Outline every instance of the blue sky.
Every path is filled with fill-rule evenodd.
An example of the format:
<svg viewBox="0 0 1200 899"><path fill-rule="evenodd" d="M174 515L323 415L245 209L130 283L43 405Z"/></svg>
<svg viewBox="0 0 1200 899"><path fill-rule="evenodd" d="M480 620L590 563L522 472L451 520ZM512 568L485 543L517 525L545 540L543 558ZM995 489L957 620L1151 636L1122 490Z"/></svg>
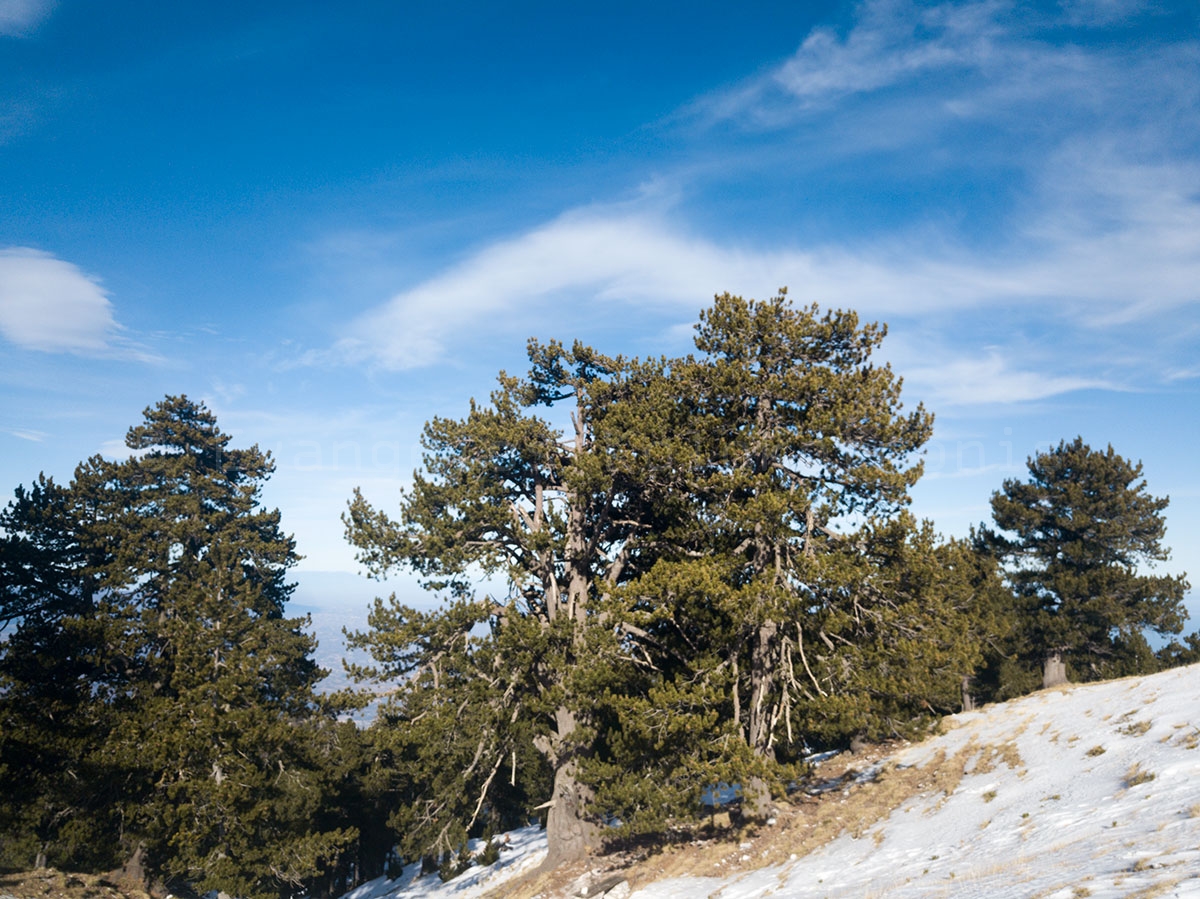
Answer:
<svg viewBox="0 0 1200 899"><path fill-rule="evenodd" d="M374 590L325 573L357 570L338 518L355 485L385 509L418 462L420 425L433 415L461 415L470 397L486 397L498 370L520 371L527 337L581 339L611 353L685 353L697 314L721 290L761 298L785 284L796 301L852 309L891 326L883 355L905 379L905 396L938 416L914 510L954 536L989 516L988 497L1035 452L1076 436L1142 461L1151 493L1168 495L1169 570L1200 576L1200 16L1195 2L910 2L678 4L183 2L0 0L0 484L6 492L44 471L63 481L91 453L123 454L122 437L146 407L170 392L205 399L237 444L270 448L279 468L267 491L306 557L298 576L307 599L331 602Z"/></svg>

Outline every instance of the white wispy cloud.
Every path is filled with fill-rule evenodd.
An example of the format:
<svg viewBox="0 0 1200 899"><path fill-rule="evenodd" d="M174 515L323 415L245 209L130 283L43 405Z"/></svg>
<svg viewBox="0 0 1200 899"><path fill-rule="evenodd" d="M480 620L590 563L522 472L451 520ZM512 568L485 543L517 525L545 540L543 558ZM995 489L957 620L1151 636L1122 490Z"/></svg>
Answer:
<svg viewBox="0 0 1200 899"><path fill-rule="evenodd" d="M1200 200L1194 188L1200 181L1200 167L1191 162L1131 163L1102 148L1075 145L1058 154L1043 171L1039 210L1024 226L1023 239L1031 245L1048 247L1053 251L1028 263L1024 275L1049 297L1093 301L1086 318L1095 325L1120 325L1177 308L1200 304Z"/></svg>
<svg viewBox="0 0 1200 899"><path fill-rule="evenodd" d="M27 37L48 17L56 5L55 0L0 0L0 35L14 37Z"/></svg>
<svg viewBox="0 0 1200 899"><path fill-rule="evenodd" d="M442 362L462 334L486 335L507 324L530 322L558 304L578 309L600 304L616 315L634 315L648 302L690 318L717 291L764 297L786 284L797 301L855 309L867 317L892 321L962 312L977 322L994 319L1000 335L1014 312L1060 318L1063 327L1104 333L1112 344L1131 323L1182 321L1200 302L1200 172L1189 157L1171 151L1200 121L1200 97L1186 75L1200 71L1200 48L1185 43L1127 55L1101 44L1091 48L1039 40L1037 23L1021 23L1021 10L1006 0L928 5L900 0L864 2L847 30L815 29L787 62L728 91L701 98L691 112L789 126L801 115L797 159L820 178L819 146L836 162L859 145L912 155L907 136L878 136L877 112L899 108L912 118L911 140L919 140L930 118L989 124L990 131L969 130L949 158L964 160L994 139L992 166L1016 183L992 240L958 237L954 220L911 219L881 236L834 235L822 243L718 239L681 224L690 189L684 184L670 203L627 203L576 209L533 229L499 240L402 291L352 322L338 344L320 358L402 370ZM1117 369L1154 366L1161 379L1182 367L1179 359L1059 360L1025 358L1015 350L964 349L945 339L937 359L916 356L904 372L943 403L1020 403L1087 388L1120 386ZM1062 15L1102 23L1128 11L1118 0L1074 4ZM889 90L886 104L843 116L858 97Z"/></svg>
<svg viewBox="0 0 1200 899"><path fill-rule="evenodd" d="M85 273L73 264L56 258L48 253L24 247L0 249L0 332L11 342L26 348L51 352L95 353L106 349L110 338L117 328L110 299L97 279Z"/></svg>
<svg viewBox="0 0 1200 899"><path fill-rule="evenodd" d="M848 94L876 90L935 69L976 68L989 64L996 56L993 40L1004 33L996 21L997 4L993 2L950 4L929 7L899 0L864 4L859 21L844 38L829 28L819 28L808 34L795 55L771 76L786 92L808 104Z"/></svg>
<svg viewBox="0 0 1200 899"><path fill-rule="evenodd" d="M1148 4L1143 0L1060 0L1060 5L1067 21L1072 25L1089 26L1103 26L1133 18L1148 11L1154 11L1155 4Z"/></svg>
<svg viewBox="0 0 1200 899"><path fill-rule="evenodd" d="M128 358L150 361L158 358L124 336L114 316L113 305L99 280L73 264L42 251L25 247L0 248L0 335L18 347L45 352Z"/></svg>
<svg viewBox="0 0 1200 899"><path fill-rule="evenodd" d="M1191 191L1195 173L1185 167L1145 167L1078 153L1066 155L1048 169L1041 199L1002 247L968 248L929 232L899 234L877 242L755 248L725 244L686 232L664 216L642 214L624 207L583 209L493 245L405 291L353 322L335 352L345 361L365 361L391 369L418 368L443 359L454 335L485 333L514 318L531 318L554 302L605 303L617 313L651 302L690 313L722 289L760 298L787 284L799 301L857 309L866 316L890 319L958 309L1001 316L1006 309L1052 304L1081 327L1114 328L1155 313L1200 305L1200 203ZM1081 385L1052 379L1022 386L1012 379L1013 396L1027 400L1049 384L1057 392Z"/></svg>
<svg viewBox="0 0 1200 899"><path fill-rule="evenodd" d="M5 432L19 439L31 442L43 442L49 435L45 432L39 430L25 429L6 429Z"/></svg>
<svg viewBox="0 0 1200 899"><path fill-rule="evenodd" d="M1056 374L1011 363L1002 351L995 347L984 350L975 356L965 356L952 353L925 353L925 362L910 361L902 367L908 392L921 397L934 408L953 406L1009 405L1040 400L1084 389L1113 389L1115 385L1102 378Z"/></svg>
<svg viewBox="0 0 1200 899"><path fill-rule="evenodd" d="M737 120L761 127L778 127L792 124L797 116L822 112L849 96L869 94L935 74L972 74L983 69L1019 73L1028 65L1031 47L1014 48L1003 21L1011 5L998 0L934 5L918 4L908 0L872 0L859 5L854 23L843 33L829 27L817 27L806 36L794 54L778 66L735 85L697 98L685 111L703 121ZM951 81L949 94L937 100L938 115L955 114L952 104L956 86ZM1024 65L1014 68L1018 51Z"/></svg>
<svg viewBox="0 0 1200 899"><path fill-rule="evenodd" d="M491 245L454 267L403 292L356 320L336 349L346 359L364 358L393 370L430 365L444 356L448 336L468 330L488 330L507 318L525 315L534 307L561 296L586 294L593 301L614 303L629 302L685 303L695 307L699 298L713 295L713 284L747 284L765 291L782 268L795 268L796 262L716 246L708 241L678 233L655 219L634 213L587 210L566 214L542 227Z"/></svg>
<svg viewBox="0 0 1200 899"><path fill-rule="evenodd" d="M865 149L934 140L946 127L989 122L1026 135L1004 147L1012 159L1039 152L1044 145L1086 124L1109 125L1123 117L1139 119L1141 128L1158 118L1165 127L1173 117L1160 114L1195 100L1197 43L1191 34L1155 44L1077 43L1046 38L1056 26L1069 25L1105 28L1148 9L1134 0L1078 0L1061 4L1056 11L1041 11L1006 0L926 4L903 0L868 0L857 7L854 21L844 31L822 26L809 32L793 55L772 69L698 98L687 107L687 115L703 124L733 120L758 130L809 128L823 116L837 115L837 127L822 132L833 153L853 152L855 140Z"/></svg>

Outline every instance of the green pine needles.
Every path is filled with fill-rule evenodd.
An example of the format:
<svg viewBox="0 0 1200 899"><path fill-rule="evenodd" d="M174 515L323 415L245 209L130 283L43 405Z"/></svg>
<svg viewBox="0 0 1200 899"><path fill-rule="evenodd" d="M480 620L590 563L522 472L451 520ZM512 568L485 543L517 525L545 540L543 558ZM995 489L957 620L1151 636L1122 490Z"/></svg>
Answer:
<svg viewBox="0 0 1200 899"><path fill-rule="evenodd" d="M1028 459L1029 481L1007 480L991 500L996 529L979 533L979 545L1007 565L1007 578L1020 602L1020 626L1014 634L1014 653L1044 667L1046 684L1071 672L1081 680L1153 672L1172 654L1170 649L1156 658L1143 635L1148 628L1162 635L1181 633L1187 614L1182 601L1189 587L1186 576L1146 573L1145 568L1170 558L1164 545L1166 499L1149 495L1140 463L1130 463L1111 448L1096 451L1078 438Z"/></svg>

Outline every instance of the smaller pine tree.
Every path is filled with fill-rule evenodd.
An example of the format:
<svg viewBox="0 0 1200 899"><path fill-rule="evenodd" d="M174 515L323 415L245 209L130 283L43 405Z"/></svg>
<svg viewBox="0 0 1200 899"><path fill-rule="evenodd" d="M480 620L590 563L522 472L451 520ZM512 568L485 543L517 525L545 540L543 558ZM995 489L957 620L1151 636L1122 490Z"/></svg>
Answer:
<svg viewBox="0 0 1200 899"><path fill-rule="evenodd" d="M1007 480L991 500L996 529L982 529L979 542L1006 565L1006 576L1021 602L1019 629L1024 650L1044 665L1044 683L1049 684L1065 675L1066 668L1084 680L1154 671L1159 663L1143 636L1147 629L1162 634L1179 634L1188 615L1182 601L1189 586L1185 576L1148 573L1157 563L1168 561L1171 552L1163 544L1168 498L1151 496L1142 477L1142 463L1130 463L1112 449L1094 450L1078 438L1028 459L1029 481Z"/></svg>

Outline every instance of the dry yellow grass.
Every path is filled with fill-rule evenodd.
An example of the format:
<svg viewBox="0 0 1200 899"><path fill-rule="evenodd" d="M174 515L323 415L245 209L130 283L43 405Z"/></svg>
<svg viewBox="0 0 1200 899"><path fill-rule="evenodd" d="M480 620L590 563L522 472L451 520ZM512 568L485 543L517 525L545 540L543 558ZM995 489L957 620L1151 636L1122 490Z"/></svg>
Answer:
<svg viewBox="0 0 1200 899"><path fill-rule="evenodd" d="M1130 723L1122 727L1118 728L1118 732L1124 735L1131 736L1141 736L1148 732L1152 725L1150 721L1146 720Z"/></svg>
<svg viewBox="0 0 1200 899"><path fill-rule="evenodd" d="M967 773L987 773L1002 764L1019 771L1024 765L1014 742L982 747L972 741L952 756L941 751L919 766L901 767L886 762L869 781L850 783L856 767L868 770L885 750L881 749L876 757L857 757L827 764L819 770L823 780L847 779L848 786L815 795L800 793L781 803L774 824L720 832L716 837L673 846L639 859L613 856L594 859L591 868L621 870L634 890L661 879L701 874L720 876L786 862L794 855L801 858L847 833L856 839L869 835L878 844L884 840L883 831L872 829L908 802L922 796L933 798L931 811L953 794ZM491 895L519 899L556 895L588 869L586 863L546 874L532 874L517 882L510 882Z"/></svg>
<svg viewBox="0 0 1200 899"><path fill-rule="evenodd" d="M1137 891L1126 894L1125 899L1152 899L1156 897L1165 895L1174 889L1182 880L1177 877L1170 877Z"/></svg>
<svg viewBox="0 0 1200 899"><path fill-rule="evenodd" d="M1002 744L984 747L979 751L979 755L969 770L971 774L985 774L991 772L1001 763L1013 770L1020 772L1024 770L1024 764L1015 741L1009 740Z"/></svg>
<svg viewBox="0 0 1200 899"><path fill-rule="evenodd" d="M31 872L0 875L0 896L16 899L151 899L150 895L141 888L109 875L76 874L59 872L51 867Z"/></svg>
<svg viewBox="0 0 1200 899"><path fill-rule="evenodd" d="M1152 781L1156 778L1156 774L1148 770L1142 768L1140 764L1135 762L1129 769L1125 777L1125 786L1128 788Z"/></svg>
<svg viewBox="0 0 1200 899"><path fill-rule="evenodd" d="M1191 731L1187 733L1181 734L1176 738L1176 744L1186 749L1196 749L1200 744L1200 730L1193 726Z"/></svg>

